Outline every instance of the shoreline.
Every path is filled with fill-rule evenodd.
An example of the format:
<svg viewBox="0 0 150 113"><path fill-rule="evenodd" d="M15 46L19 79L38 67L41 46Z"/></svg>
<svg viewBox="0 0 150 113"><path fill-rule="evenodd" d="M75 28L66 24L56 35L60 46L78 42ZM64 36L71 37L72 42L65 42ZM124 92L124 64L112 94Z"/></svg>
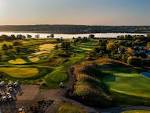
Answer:
<svg viewBox="0 0 150 113"><path fill-rule="evenodd" d="M3 32L10 33L8 32L17 33L36 33L49 34L66 34L70 35L81 34L111 34L109 33L116 34L124 34L122 33L129 34L147 34L150 32L81 32L83 33L80 32L76 33L78 32L74 33L69 33L61 32L63 33L57 32L53 33L55 32L43 31L17 31L13 30L15 31L11 30L10 31L8 30L9 31L5 30L1 30L0 33Z"/></svg>

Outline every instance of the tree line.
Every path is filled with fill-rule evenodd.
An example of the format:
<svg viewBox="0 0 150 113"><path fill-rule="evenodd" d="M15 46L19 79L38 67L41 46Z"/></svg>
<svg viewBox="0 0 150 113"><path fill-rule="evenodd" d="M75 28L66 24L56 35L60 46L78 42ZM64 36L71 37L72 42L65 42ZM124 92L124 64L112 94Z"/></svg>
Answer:
<svg viewBox="0 0 150 113"><path fill-rule="evenodd" d="M5 26L0 26L0 31L23 31L21 32L25 31L32 32L49 33L56 33L54 34L59 33L57 34L62 33L72 34L83 33L126 33L124 32L129 33L149 33L150 31L150 26L97 26L81 25L7 25Z"/></svg>

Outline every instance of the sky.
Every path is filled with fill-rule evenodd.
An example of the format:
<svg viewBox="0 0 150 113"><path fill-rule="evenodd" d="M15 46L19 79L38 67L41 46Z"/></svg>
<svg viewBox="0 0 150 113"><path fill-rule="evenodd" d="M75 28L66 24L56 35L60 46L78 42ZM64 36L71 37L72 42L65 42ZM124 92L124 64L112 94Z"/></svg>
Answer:
<svg viewBox="0 0 150 113"><path fill-rule="evenodd" d="M71 24L80 25L78 24L87 25L150 25L150 12L149 14L150 8L150 0L0 0L0 25L19 25L40 24Z"/></svg>

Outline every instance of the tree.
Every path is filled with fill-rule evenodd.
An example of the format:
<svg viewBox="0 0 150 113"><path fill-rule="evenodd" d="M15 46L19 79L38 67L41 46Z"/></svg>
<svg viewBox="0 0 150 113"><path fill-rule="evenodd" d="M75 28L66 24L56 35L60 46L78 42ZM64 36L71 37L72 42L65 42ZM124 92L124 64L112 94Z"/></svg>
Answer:
<svg viewBox="0 0 150 113"><path fill-rule="evenodd" d="M13 47L14 46L10 45L9 44L8 49L13 49Z"/></svg>
<svg viewBox="0 0 150 113"><path fill-rule="evenodd" d="M132 48L128 48L127 50L127 54L130 56L133 56L134 54L134 50Z"/></svg>
<svg viewBox="0 0 150 113"><path fill-rule="evenodd" d="M27 38L31 39L29 38L32 38L32 35L29 35L28 33Z"/></svg>
<svg viewBox="0 0 150 113"><path fill-rule="evenodd" d="M16 42L13 42L13 46L21 46L22 44L22 43L18 41L14 41Z"/></svg>
<svg viewBox="0 0 150 113"><path fill-rule="evenodd" d="M3 50L8 50L10 48L5 44L3 44L2 49Z"/></svg>
<svg viewBox="0 0 150 113"><path fill-rule="evenodd" d="M64 50L68 50L72 47L71 46L70 42L62 42L61 44L61 48L63 48Z"/></svg>
<svg viewBox="0 0 150 113"><path fill-rule="evenodd" d="M122 54L121 58L123 62L127 62L128 58L128 55L126 54Z"/></svg>
<svg viewBox="0 0 150 113"><path fill-rule="evenodd" d="M58 45L55 45L55 46L56 51L59 47Z"/></svg>
<svg viewBox="0 0 150 113"><path fill-rule="evenodd" d="M102 54L106 53L106 47L105 46L102 46L94 48L94 52L97 54L103 55Z"/></svg>
<svg viewBox="0 0 150 113"><path fill-rule="evenodd" d="M113 42L109 42L107 45L107 50L114 52L118 50L118 44L117 44Z"/></svg>
<svg viewBox="0 0 150 113"><path fill-rule="evenodd" d="M99 45L102 46L106 46L107 42L107 40L102 40L100 39L99 41Z"/></svg>
<svg viewBox="0 0 150 113"><path fill-rule="evenodd" d="M2 58L3 54L1 52L0 54L0 61L2 61Z"/></svg>
<svg viewBox="0 0 150 113"><path fill-rule="evenodd" d="M148 32L147 37L150 38L150 33L149 34Z"/></svg>
<svg viewBox="0 0 150 113"><path fill-rule="evenodd" d="M17 39L22 40L26 38L25 36L20 34L20 35L15 36L17 37Z"/></svg>
<svg viewBox="0 0 150 113"><path fill-rule="evenodd" d="M133 40L133 36L129 35L125 35L124 39L127 40Z"/></svg>
<svg viewBox="0 0 150 113"><path fill-rule="evenodd" d="M14 35L9 36L13 39L11 40L15 40L16 38L16 36Z"/></svg>
<svg viewBox="0 0 150 113"><path fill-rule="evenodd" d="M53 38L54 38L54 34L51 34L50 37Z"/></svg>
<svg viewBox="0 0 150 113"><path fill-rule="evenodd" d="M141 66L142 64L142 59L134 56L129 56L131 57L128 57L127 63L134 66Z"/></svg>
<svg viewBox="0 0 150 113"><path fill-rule="evenodd" d="M91 34L90 33L89 38L93 39L94 37L95 39L95 35Z"/></svg>

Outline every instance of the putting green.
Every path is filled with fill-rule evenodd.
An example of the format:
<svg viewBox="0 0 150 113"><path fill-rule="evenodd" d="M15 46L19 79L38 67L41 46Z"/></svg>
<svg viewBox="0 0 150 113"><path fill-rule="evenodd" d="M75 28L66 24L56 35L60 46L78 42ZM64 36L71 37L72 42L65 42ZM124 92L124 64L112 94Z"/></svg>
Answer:
<svg viewBox="0 0 150 113"><path fill-rule="evenodd" d="M129 73L131 74L125 73L121 73L117 72L119 73L113 73L114 75L114 81L108 80L108 81L106 80L109 85L110 89L113 91L123 94L135 96L139 97L143 97L150 98L150 89L149 82L150 84L150 79L144 77L140 74L136 73Z"/></svg>
<svg viewBox="0 0 150 113"><path fill-rule="evenodd" d="M3 72L7 74L12 77L17 78L29 78L33 77L38 76L39 70L36 68L24 68L10 67L1 67L0 70L0 72Z"/></svg>
<svg viewBox="0 0 150 113"><path fill-rule="evenodd" d="M15 65L19 64L17 65L22 64L26 64L27 63L24 59L18 58L18 59L7 61L11 64L17 64Z"/></svg>

